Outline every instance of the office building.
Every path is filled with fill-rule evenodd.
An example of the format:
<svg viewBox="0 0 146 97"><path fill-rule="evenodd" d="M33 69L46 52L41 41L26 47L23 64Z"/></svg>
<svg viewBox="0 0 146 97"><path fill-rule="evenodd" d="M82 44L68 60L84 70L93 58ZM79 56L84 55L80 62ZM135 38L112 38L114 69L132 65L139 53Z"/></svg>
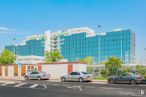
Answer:
<svg viewBox="0 0 146 97"><path fill-rule="evenodd" d="M77 28L64 30L56 32L50 32L48 31L44 33L46 34L28 36L22 43L18 45L14 45L6 46L5 49L8 49L15 53L16 55L23 56L44 56L45 51L49 51L48 52L55 50L59 50L66 60L71 61L71 62L78 61L88 56L94 57L93 58L95 63L99 63L106 61L108 57L113 56L120 58L124 62L128 64L129 63L135 63L135 33L129 29L125 30L118 29L110 32L107 32L97 33L93 30L87 27L83 27L81 28Z"/></svg>

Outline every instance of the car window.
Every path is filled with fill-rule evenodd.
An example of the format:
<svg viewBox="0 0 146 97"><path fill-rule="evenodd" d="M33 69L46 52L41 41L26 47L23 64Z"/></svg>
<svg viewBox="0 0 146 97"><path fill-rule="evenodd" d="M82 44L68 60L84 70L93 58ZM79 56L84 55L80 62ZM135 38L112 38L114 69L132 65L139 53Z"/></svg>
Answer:
<svg viewBox="0 0 146 97"><path fill-rule="evenodd" d="M74 72L73 72L71 73L70 74L70 75L74 75Z"/></svg>
<svg viewBox="0 0 146 97"><path fill-rule="evenodd" d="M124 74L121 76L132 76L129 74Z"/></svg>
<svg viewBox="0 0 146 97"><path fill-rule="evenodd" d="M33 72L30 74L38 74L38 72Z"/></svg>
<svg viewBox="0 0 146 97"><path fill-rule="evenodd" d="M87 75L87 73L85 72L81 72L85 75Z"/></svg>
<svg viewBox="0 0 146 97"><path fill-rule="evenodd" d="M77 71L77 75L80 75L79 71L78 73Z"/></svg>
<svg viewBox="0 0 146 97"><path fill-rule="evenodd" d="M70 73L70 75L80 75L80 73L78 72L74 72Z"/></svg>

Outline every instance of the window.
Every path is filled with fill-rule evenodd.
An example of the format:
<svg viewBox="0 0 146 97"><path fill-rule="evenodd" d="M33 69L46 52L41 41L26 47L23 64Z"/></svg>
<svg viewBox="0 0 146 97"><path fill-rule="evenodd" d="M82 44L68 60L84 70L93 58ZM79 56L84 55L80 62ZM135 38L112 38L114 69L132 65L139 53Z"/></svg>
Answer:
<svg viewBox="0 0 146 97"><path fill-rule="evenodd" d="M130 74L124 74L121 76L130 76Z"/></svg>
<svg viewBox="0 0 146 97"><path fill-rule="evenodd" d="M70 75L80 75L80 73L78 72L74 72L70 73Z"/></svg>
<svg viewBox="0 0 146 97"><path fill-rule="evenodd" d="M30 74L38 74L38 72L33 72Z"/></svg>
<svg viewBox="0 0 146 97"><path fill-rule="evenodd" d="M85 72L81 72L85 75L87 75L87 73Z"/></svg>

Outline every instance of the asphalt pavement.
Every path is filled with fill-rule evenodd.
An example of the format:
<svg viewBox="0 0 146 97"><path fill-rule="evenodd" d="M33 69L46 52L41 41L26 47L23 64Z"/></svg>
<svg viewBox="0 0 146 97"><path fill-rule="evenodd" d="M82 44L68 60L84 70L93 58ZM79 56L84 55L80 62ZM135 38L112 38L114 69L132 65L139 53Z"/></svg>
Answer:
<svg viewBox="0 0 146 97"><path fill-rule="evenodd" d="M77 82L52 82L45 80L40 81L34 80L30 80L26 81L4 81L0 82L0 97L146 97L146 85L144 84L135 85L123 84L116 84L112 85L106 84L101 84L86 82L81 83Z"/></svg>

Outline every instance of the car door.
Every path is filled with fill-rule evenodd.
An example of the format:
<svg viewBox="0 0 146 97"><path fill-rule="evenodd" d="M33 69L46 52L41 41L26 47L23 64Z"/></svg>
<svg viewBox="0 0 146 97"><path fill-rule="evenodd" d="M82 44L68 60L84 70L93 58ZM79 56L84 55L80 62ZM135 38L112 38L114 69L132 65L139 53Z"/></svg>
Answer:
<svg viewBox="0 0 146 97"><path fill-rule="evenodd" d="M127 74L125 77L125 82L128 83L129 83L132 77L131 78L131 74Z"/></svg>
<svg viewBox="0 0 146 97"><path fill-rule="evenodd" d="M124 75L120 76L120 82L123 83L128 83L129 81L129 74L122 74Z"/></svg>
<svg viewBox="0 0 146 97"><path fill-rule="evenodd" d="M77 72L74 72L70 73L70 74L68 78L68 80L72 81L76 81L76 78L78 74Z"/></svg>
<svg viewBox="0 0 146 97"><path fill-rule="evenodd" d="M36 72L31 72L29 76L29 79L34 79L34 73Z"/></svg>
<svg viewBox="0 0 146 97"><path fill-rule="evenodd" d="M78 81L79 77L80 77L80 73L78 72L74 72L74 74L72 76L72 80L74 81Z"/></svg>
<svg viewBox="0 0 146 97"><path fill-rule="evenodd" d="M38 70L37 72L36 70L33 74L33 78L36 79L38 78L39 74Z"/></svg>

